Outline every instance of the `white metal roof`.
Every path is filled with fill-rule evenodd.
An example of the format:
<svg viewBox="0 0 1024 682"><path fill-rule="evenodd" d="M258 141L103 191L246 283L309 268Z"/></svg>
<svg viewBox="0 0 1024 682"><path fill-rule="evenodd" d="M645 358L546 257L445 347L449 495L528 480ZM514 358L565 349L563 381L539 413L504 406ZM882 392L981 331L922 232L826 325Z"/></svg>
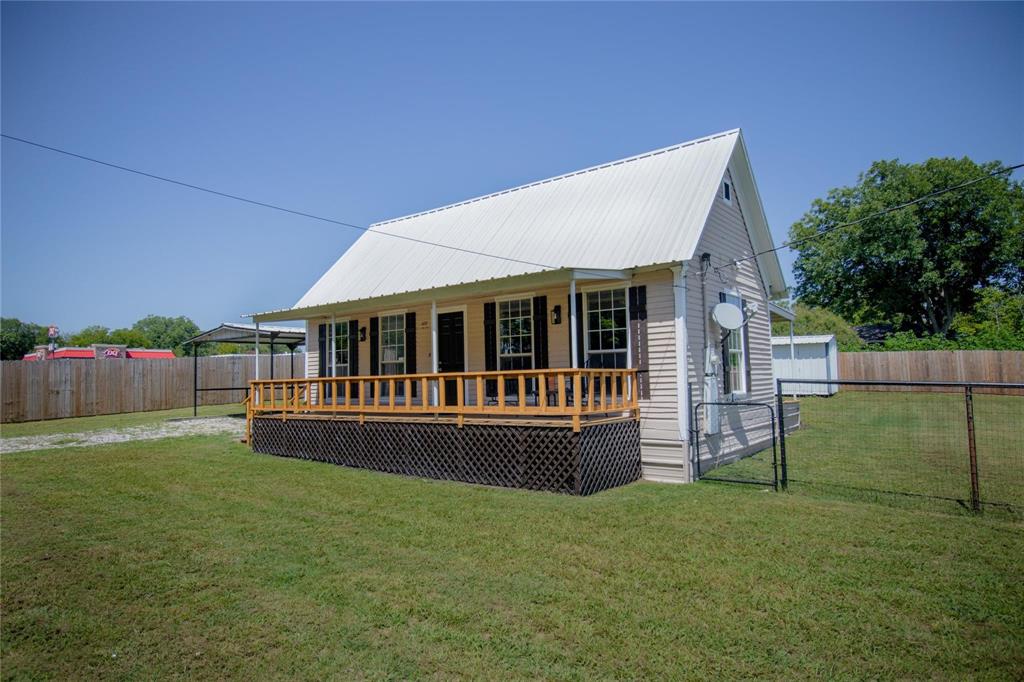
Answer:
<svg viewBox="0 0 1024 682"><path fill-rule="evenodd" d="M756 250L772 243L739 129L734 130L409 216L377 223L359 238L291 309L300 309L561 269L623 269L690 260L726 169L731 167ZM775 253L761 258L767 286L776 294L786 288ZM446 245L440 246L387 236L383 233Z"/></svg>

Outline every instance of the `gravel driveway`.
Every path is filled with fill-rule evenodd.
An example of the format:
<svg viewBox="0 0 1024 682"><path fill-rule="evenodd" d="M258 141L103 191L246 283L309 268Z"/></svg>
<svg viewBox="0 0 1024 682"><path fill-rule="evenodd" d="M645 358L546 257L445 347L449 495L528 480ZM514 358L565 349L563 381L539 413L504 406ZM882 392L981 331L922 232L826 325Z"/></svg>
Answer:
<svg viewBox="0 0 1024 682"><path fill-rule="evenodd" d="M228 417L205 417L192 419L170 420L159 424L75 433L65 433L0 439L0 452L5 453L47 449L98 445L143 440L150 440L184 436L203 435L230 434L240 438L245 434L245 420Z"/></svg>

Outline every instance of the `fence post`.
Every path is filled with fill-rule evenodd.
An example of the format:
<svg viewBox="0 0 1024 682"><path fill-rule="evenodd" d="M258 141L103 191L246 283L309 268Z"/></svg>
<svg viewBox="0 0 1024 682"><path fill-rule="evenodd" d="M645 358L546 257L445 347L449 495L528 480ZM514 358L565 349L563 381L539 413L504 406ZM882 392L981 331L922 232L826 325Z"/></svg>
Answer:
<svg viewBox="0 0 1024 682"><path fill-rule="evenodd" d="M780 452L781 472L782 476L781 483L782 490L788 490L788 477L786 447L785 436L785 419L783 395L783 379L776 379L776 399L778 418L778 429Z"/></svg>
<svg viewBox="0 0 1024 682"><path fill-rule="evenodd" d="M967 423L968 447L969 456L971 491L971 507L974 512L981 512L976 448L975 429L973 407L973 391L971 386L965 386L964 390L965 396L965 407Z"/></svg>

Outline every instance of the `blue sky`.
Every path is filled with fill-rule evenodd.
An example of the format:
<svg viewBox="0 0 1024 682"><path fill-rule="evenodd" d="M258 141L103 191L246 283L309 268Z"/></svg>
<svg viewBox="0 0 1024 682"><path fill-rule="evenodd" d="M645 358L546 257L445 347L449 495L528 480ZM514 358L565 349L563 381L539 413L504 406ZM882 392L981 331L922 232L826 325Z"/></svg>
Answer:
<svg viewBox="0 0 1024 682"><path fill-rule="evenodd" d="M968 155L980 161L1024 162L1024 4L394 4L2 3L2 131L128 166L363 225L735 127L743 128L776 244L812 202L834 186L849 184L875 159ZM2 314L74 330L93 323L122 327L147 314L188 315L204 328L247 312L291 306L359 235L354 231L174 187L4 140L2 148Z"/></svg>

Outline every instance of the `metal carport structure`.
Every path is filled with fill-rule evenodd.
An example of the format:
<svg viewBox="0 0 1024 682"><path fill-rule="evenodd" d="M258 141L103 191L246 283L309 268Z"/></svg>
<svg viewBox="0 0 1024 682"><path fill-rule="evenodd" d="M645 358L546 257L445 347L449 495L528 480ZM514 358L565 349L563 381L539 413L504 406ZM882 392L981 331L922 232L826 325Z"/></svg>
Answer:
<svg viewBox="0 0 1024 682"><path fill-rule="evenodd" d="M287 347L291 355L291 378L295 377L294 357L295 349L306 342L306 331L301 328L238 323L223 323L217 327L201 333L185 342L192 345L194 391L193 389L193 414L197 416L198 394L202 391L248 390L248 387L200 387L198 373L198 347L209 342L247 344L255 346L255 378L259 379L259 344L268 344L270 348L270 378L274 379L274 349L276 344Z"/></svg>

